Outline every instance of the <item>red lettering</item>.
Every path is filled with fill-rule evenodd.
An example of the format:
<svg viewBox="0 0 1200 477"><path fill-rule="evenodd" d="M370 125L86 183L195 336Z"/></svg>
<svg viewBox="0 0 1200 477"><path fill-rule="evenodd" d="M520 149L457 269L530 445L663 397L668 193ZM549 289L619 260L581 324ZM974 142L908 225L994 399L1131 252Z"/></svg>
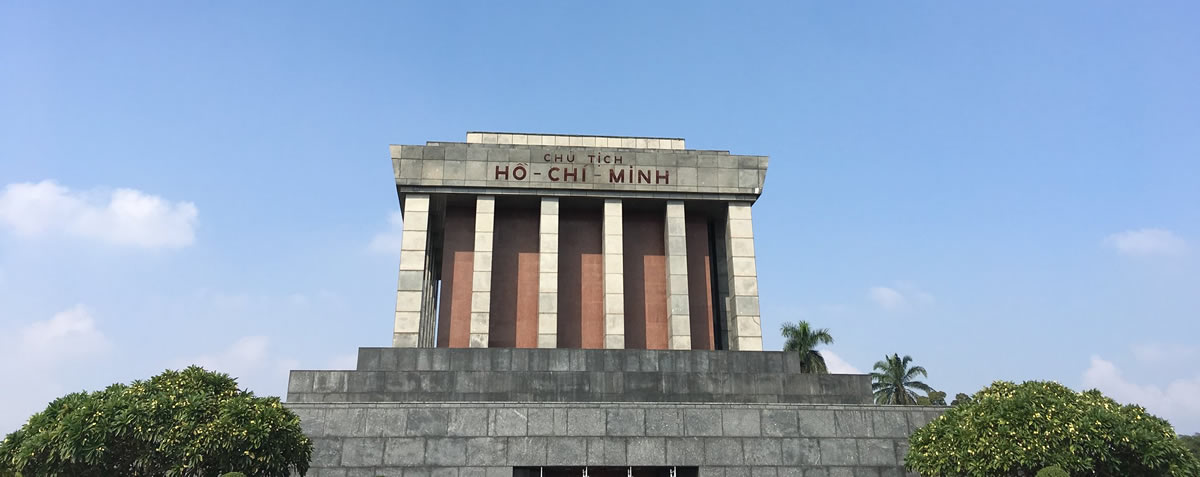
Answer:
<svg viewBox="0 0 1200 477"><path fill-rule="evenodd" d="M641 184L642 183L650 183L651 179L650 170L637 170L637 183Z"/></svg>
<svg viewBox="0 0 1200 477"><path fill-rule="evenodd" d="M552 181L558 182L560 179L555 176L555 172L558 172L560 168L556 166L549 168L549 169L547 173L547 177Z"/></svg>
<svg viewBox="0 0 1200 477"><path fill-rule="evenodd" d="M625 175L624 176L625 171L620 169L619 173L614 169L609 169L609 179L610 183L623 183Z"/></svg>
<svg viewBox="0 0 1200 477"><path fill-rule="evenodd" d="M669 178L669 171L661 171L656 169L655 174L656 172L655 184L663 184L670 185Z"/></svg>
<svg viewBox="0 0 1200 477"><path fill-rule="evenodd" d="M572 180L578 182L578 171L575 167L570 169L564 169L564 174L563 179L570 181Z"/></svg>
<svg viewBox="0 0 1200 477"><path fill-rule="evenodd" d="M503 166L503 170L501 170L501 166L497 165L495 168L495 175L494 179L499 180L502 174L507 181L509 175L509 166Z"/></svg>

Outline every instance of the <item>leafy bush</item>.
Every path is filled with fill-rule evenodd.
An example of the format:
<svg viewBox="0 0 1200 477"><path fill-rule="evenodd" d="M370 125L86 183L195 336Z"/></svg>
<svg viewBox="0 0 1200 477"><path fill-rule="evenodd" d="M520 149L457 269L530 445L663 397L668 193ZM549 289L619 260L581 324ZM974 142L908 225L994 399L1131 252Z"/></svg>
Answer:
<svg viewBox="0 0 1200 477"><path fill-rule="evenodd" d="M222 474L221 477L246 477L245 473L239 472L228 472L230 473Z"/></svg>
<svg viewBox="0 0 1200 477"><path fill-rule="evenodd" d="M993 476L997 475L1030 476L1043 467L1056 465L1070 474L1102 476L1200 476L1200 461L1183 447L1168 422L1147 413L1141 406L1122 406L1095 390L1079 393L1056 383L1031 381L1020 384L999 381L975 394L971 401L951 408L911 436L906 462L909 469L927 476Z"/></svg>
<svg viewBox="0 0 1200 477"><path fill-rule="evenodd" d="M1035 477L1070 477L1068 473L1059 466L1058 465L1054 465L1049 467L1044 468L1037 473Z"/></svg>
<svg viewBox="0 0 1200 477"><path fill-rule="evenodd" d="M0 442L0 474L95 476L121 475L134 476L185 475L192 476L216 476L235 469L257 476L286 477L293 471L302 475L307 472L313 445L301 431L298 417L273 397L261 398L237 388L235 380L224 374L210 372L194 366L181 371L167 371L146 381L135 381L129 385L115 384L102 391L73 393L54 400L45 410L32 416L26 424Z"/></svg>
<svg viewBox="0 0 1200 477"><path fill-rule="evenodd" d="M1179 436L1179 440L1184 447L1188 449L1200 459L1200 433L1189 436Z"/></svg>

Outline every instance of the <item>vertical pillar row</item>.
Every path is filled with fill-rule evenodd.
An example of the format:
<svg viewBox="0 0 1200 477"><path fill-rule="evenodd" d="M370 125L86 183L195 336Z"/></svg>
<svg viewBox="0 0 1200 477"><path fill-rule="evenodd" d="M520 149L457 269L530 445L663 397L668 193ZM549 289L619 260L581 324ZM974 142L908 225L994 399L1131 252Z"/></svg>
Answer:
<svg viewBox="0 0 1200 477"><path fill-rule="evenodd" d="M712 277L717 298L714 302L713 316L715 328L714 341L715 349L731 349L729 331L731 322L730 318L731 298L729 290L730 282L728 271L729 260L728 256L729 250L726 227L728 221L726 217L724 220L714 221L712 245L714 254Z"/></svg>
<svg viewBox="0 0 1200 477"><path fill-rule="evenodd" d="M625 344L624 309L623 245L622 203L620 199L605 199L603 213L602 234L604 313L604 349L622 349Z"/></svg>
<svg viewBox="0 0 1200 477"><path fill-rule="evenodd" d="M429 264L427 250L430 197L426 194L410 194L405 197L402 213L403 223L393 338L393 347L419 347L420 341L422 315Z"/></svg>
<svg viewBox="0 0 1200 477"><path fill-rule="evenodd" d="M473 263L473 277L471 303L471 315L468 347L488 347L489 341L491 282L493 231L495 204L494 196L478 196L476 206Z"/></svg>
<svg viewBox="0 0 1200 477"><path fill-rule="evenodd" d="M424 282L422 289L422 300L418 341L418 347L432 348L436 346L436 329L435 302L437 290L437 285L434 275L434 267L433 246L426 246L425 265L423 276ZM433 235L426 232L426 237Z"/></svg>
<svg viewBox="0 0 1200 477"><path fill-rule="evenodd" d="M539 251L537 348L556 348L558 343L557 331L558 279L559 199L552 197L543 197L541 201L539 224Z"/></svg>
<svg viewBox="0 0 1200 477"><path fill-rule="evenodd" d="M669 349L691 349L690 303L688 286L686 221L683 201L674 200L666 202L665 239L668 309L667 331Z"/></svg>
<svg viewBox="0 0 1200 477"><path fill-rule="evenodd" d="M750 204L745 202L731 202L728 206L728 214L726 230L729 285L729 346L730 350L749 351L762 351L762 341L752 222Z"/></svg>

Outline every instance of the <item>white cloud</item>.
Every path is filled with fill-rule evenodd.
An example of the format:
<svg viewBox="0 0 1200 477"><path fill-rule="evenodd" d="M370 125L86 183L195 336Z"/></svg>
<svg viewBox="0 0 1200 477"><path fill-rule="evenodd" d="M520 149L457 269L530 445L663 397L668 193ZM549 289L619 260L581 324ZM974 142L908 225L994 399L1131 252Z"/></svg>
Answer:
<svg viewBox="0 0 1200 477"><path fill-rule="evenodd" d="M908 309L920 305L931 305L934 301L934 296L907 282L899 282L894 287L880 286L871 287L867 293L868 299L876 304L881 308L888 311L898 311Z"/></svg>
<svg viewBox="0 0 1200 477"><path fill-rule="evenodd" d="M387 231L376 234L372 239L368 247L368 251L379 253L399 256L401 250L402 222L402 214L398 211L391 213L388 219L389 227Z"/></svg>
<svg viewBox="0 0 1200 477"><path fill-rule="evenodd" d="M908 303L907 299L899 292L891 288L879 286L880 287L873 287L869 290L868 295L870 299L881 307L887 310L896 310L906 307Z"/></svg>
<svg viewBox="0 0 1200 477"><path fill-rule="evenodd" d="M1151 384L1138 384L1126 379L1114 364L1097 356L1092 356L1090 366L1083 374L1083 386L1088 389L1095 388L1119 402L1137 404L1143 406L1150 412L1171 422L1178 432L1190 433L1200 431L1200 399L1195 398L1200 395L1200 373L1193 377L1184 377L1173 380L1164 387Z"/></svg>
<svg viewBox="0 0 1200 477"><path fill-rule="evenodd" d="M107 339L97 328L90 312L82 304L56 314L48 320L33 322L21 330L19 345L23 355L60 360L65 358L82 356L105 351L109 347Z"/></svg>
<svg viewBox="0 0 1200 477"><path fill-rule="evenodd" d="M1140 362L1150 364L1160 364L1165 363L1188 362L1195 357L1200 356L1200 346L1191 346L1179 344L1147 343L1132 346L1132 351L1135 358Z"/></svg>
<svg viewBox="0 0 1200 477"><path fill-rule="evenodd" d="M78 305L57 313L48 319L32 322L11 330L0 329L0 381L20 388L21 392L7 392L0 396L0 435L14 430L34 413L44 408L47 402L68 392L78 391L81 384L107 372L105 358L112 345L98 327L90 311L82 305Z"/></svg>
<svg viewBox="0 0 1200 477"><path fill-rule="evenodd" d="M1132 256L1171 256L1185 254L1188 248L1186 241L1168 230L1155 228L1145 228L1134 230L1130 230L1110 235L1105 239L1105 243L1114 248L1120 253Z"/></svg>
<svg viewBox="0 0 1200 477"><path fill-rule="evenodd" d="M133 189L117 189L106 195L95 191L74 191L48 180L37 183L16 183L7 185L0 199L0 223L12 228L18 236L34 238L52 235L63 235L122 245L149 248L179 248L193 244L198 209L190 202L173 202Z"/></svg>
<svg viewBox="0 0 1200 477"><path fill-rule="evenodd" d="M828 369L831 374L863 374L860 370L850 364L839 356L827 349L823 349L818 351L825 360Z"/></svg>
<svg viewBox="0 0 1200 477"><path fill-rule="evenodd" d="M268 356L269 338L262 336L248 336L238 340L225 350L219 353L199 356L191 360L191 363L208 369L231 373L235 368L239 369L254 368L260 366Z"/></svg>
<svg viewBox="0 0 1200 477"><path fill-rule="evenodd" d="M172 367L181 368L191 365L200 366L210 371L225 373L237 379L239 388L249 389L260 395L286 396L286 383L290 370L299 368L299 362L294 359L272 356L270 338L263 336L247 336L239 339L220 352L198 356L176 362Z"/></svg>

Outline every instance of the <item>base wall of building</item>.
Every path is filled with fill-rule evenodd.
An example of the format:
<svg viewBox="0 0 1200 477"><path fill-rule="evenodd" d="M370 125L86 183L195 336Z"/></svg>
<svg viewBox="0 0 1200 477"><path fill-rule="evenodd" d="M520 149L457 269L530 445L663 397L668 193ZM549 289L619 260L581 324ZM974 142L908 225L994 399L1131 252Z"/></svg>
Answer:
<svg viewBox="0 0 1200 477"><path fill-rule="evenodd" d="M870 379L864 375L816 375L800 373L797 353L675 350L360 348L356 371L291 371L287 406L299 415L304 431L315 442L310 474L318 477L383 476L422 477L513 477L513 467L573 467L606 467L678 466L698 469L698 477L903 477L908 435L944 411L945 407L881 406L871 404Z"/></svg>
<svg viewBox="0 0 1200 477"><path fill-rule="evenodd" d="M909 434L940 414L943 409L932 407L808 405L804 404L574 403L291 403L287 406L301 417L304 431L315 441L309 476L512 477L512 467L563 466L698 466L700 477L746 477L863 476L882 477L907 475L903 467Z"/></svg>

